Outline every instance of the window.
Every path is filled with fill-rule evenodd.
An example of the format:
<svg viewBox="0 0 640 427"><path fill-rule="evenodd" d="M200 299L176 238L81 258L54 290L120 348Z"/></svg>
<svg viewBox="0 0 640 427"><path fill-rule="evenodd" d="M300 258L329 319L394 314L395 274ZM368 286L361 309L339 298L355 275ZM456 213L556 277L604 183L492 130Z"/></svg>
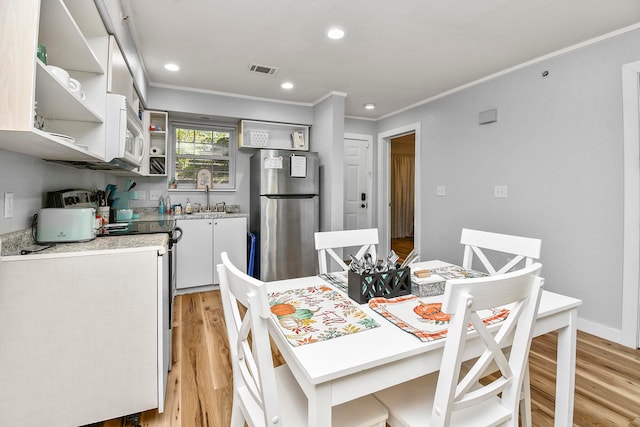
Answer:
<svg viewBox="0 0 640 427"><path fill-rule="evenodd" d="M203 125L195 124L173 123L175 148L174 177L177 189L195 189L198 171L205 169L212 173L212 189L235 189L235 168L234 161L236 142L236 129L231 127Z"/></svg>

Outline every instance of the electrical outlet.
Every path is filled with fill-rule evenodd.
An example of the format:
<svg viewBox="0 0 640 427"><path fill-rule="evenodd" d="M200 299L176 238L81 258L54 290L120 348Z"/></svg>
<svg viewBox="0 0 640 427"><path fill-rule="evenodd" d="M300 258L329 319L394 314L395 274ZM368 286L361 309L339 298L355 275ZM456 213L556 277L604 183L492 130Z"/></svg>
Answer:
<svg viewBox="0 0 640 427"><path fill-rule="evenodd" d="M496 185L494 188L494 197L497 198L507 198L507 186L505 185Z"/></svg>
<svg viewBox="0 0 640 427"><path fill-rule="evenodd" d="M161 191L150 191L149 194L149 200L154 201L158 201L161 196Z"/></svg>
<svg viewBox="0 0 640 427"><path fill-rule="evenodd" d="M446 196L446 187L444 186L437 186L436 193L437 196Z"/></svg>
<svg viewBox="0 0 640 427"><path fill-rule="evenodd" d="M4 194L4 218L11 218L13 217L14 205L14 193L10 192L8 192Z"/></svg>

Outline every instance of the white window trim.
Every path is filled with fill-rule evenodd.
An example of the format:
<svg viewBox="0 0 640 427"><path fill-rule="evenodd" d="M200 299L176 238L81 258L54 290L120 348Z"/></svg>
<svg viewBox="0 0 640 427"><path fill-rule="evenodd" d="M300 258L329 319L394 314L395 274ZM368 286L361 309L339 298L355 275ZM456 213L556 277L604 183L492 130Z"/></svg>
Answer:
<svg viewBox="0 0 640 427"><path fill-rule="evenodd" d="M236 191L236 157L238 142L238 130L237 126L226 124L222 124L206 122L188 121L180 121L176 120L169 123L170 131L170 141L171 146L170 155L168 160L170 164L170 168L169 181L175 179L176 144L175 129L178 127L188 128L207 129L229 131L233 136L229 142L229 184L224 185L218 184L213 187L212 191ZM204 191L196 188L178 188L170 190L177 191Z"/></svg>

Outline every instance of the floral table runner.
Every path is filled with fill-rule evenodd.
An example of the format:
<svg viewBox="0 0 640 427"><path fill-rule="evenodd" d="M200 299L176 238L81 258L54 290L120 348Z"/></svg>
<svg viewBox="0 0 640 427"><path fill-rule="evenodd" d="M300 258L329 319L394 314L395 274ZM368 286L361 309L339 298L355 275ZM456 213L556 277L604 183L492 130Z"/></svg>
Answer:
<svg viewBox="0 0 640 427"><path fill-rule="evenodd" d="M441 311L442 297L427 297L421 298L414 295L408 295L391 299L381 298L372 298L369 302L370 307L386 319L402 329L414 335L424 342L445 338L447 334L450 316ZM486 325L499 322L505 319L510 312L506 307L480 311L480 315Z"/></svg>
<svg viewBox="0 0 640 427"><path fill-rule="evenodd" d="M335 338L371 329L380 326L377 322L362 311L355 302L329 286L316 286L269 293L269 300L272 314L276 318L281 330L291 345L298 346Z"/></svg>

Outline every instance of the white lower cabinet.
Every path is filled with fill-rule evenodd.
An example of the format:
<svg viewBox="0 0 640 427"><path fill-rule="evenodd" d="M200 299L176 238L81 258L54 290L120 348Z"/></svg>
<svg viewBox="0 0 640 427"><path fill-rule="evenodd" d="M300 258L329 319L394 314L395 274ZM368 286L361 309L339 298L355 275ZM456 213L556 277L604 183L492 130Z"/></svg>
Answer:
<svg viewBox="0 0 640 427"><path fill-rule="evenodd" d="M0 426L46 426L50 427L84 425L156 408L162 413L164 406L169 351L168 298L166 251L161 257L157 246L127 250L108 250L16 257L0 257L0 379Z"/></svg>
<svg viewBox="0 0 640 427"><path fill-rule="evenodd" d="M177 224L184 232L178 245L177 256L177 267L176 288L180 290L219 283L216 267L221 261L220 256L221 252L227 252L233 264L241 270L246 272L247 230L246 217L236 217L232 218L214 218L178 220Z"/></svg>
<svg viewBox="0 0 640 427"><path fill-rule="evenodd" d="M214 219L213 230L213 255L214 253L213 264L214 269L213 280L213 284L219 284L219 280L217 272L216 266L221 263L221 253L226 252L234 266L244 272L247 270L247 229L246 218L223 218L221 219Z"/></svg>
<svg viewBox="0 0 640 427"><path fill-rule="evenodd" d="M213 277L213 247L212 243L213 237L213 219L190 219L186 220L177 220L177 226L182 229L182 237L177 246L176 289L183 289L211 284Z"/></svg>

